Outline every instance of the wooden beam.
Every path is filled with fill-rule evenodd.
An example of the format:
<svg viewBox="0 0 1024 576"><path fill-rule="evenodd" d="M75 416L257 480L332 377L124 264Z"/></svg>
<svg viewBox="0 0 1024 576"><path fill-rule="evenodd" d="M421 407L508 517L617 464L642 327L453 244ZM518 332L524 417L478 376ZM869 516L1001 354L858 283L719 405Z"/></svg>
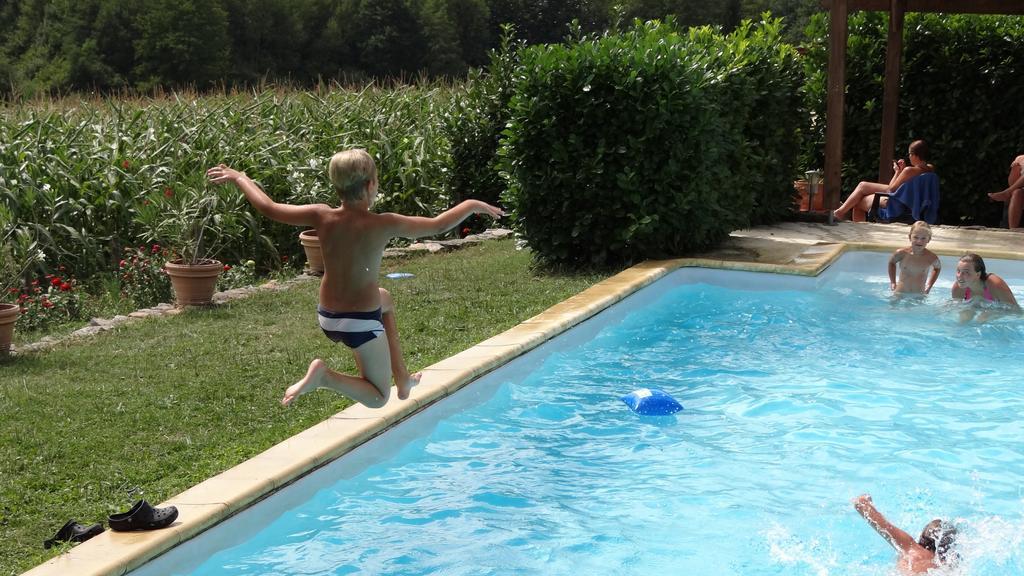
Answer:
<svg viewBox="0 0 1024 576"><path fill-rule="evenodd" d="M1024 14L1024 0L907 0L906 12L940 12L954 14L987 14L1020 15ZM890 0L846 0L848 12L857 11L890 11ZM821 6L827 10L831 10L832 0L821 0Z"/></svg>
<svg viewBox="0 0 1024 576"><path fill-rule="evenodd" d="M904 11L908 0L890 0L890 14L886 56L881 131L878 171L878 182L885 183L890 181L893 174L892 163L895 146L895 136L897 129L904 19Z"/></svg>
<svg viewBox="0 0 1024 576"><path fill-rule="evenodd" d="M844 121L845 61L848 30L848 19L847 0L832 0L830 12L829 53L827 84L827 94L824 193L824 206L830 212L839 206L839 199L841 186L843 125Z"/></svg>

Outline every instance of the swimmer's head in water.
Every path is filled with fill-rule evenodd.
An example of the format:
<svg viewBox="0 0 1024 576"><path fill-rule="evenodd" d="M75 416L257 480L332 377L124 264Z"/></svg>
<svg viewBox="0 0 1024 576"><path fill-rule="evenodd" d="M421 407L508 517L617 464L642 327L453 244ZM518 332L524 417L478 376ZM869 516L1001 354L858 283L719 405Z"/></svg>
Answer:
<svg viewBox="0 0 1024 576"><path fill-rule="evenodd" d="M926 526L919 537L918 544L936 554L937 560L942 564L947 564L956 560L956 555L954 548L957 535L957 529L952 523L944 521L940 519L935 519Z"/></svg>
<svg viewBox="0 0 1024 576"><path fill-rule="evenodd" d="M972 271L978 275L981 281L987 280L988 275L984 261L980 255L973 253L968 253L960 258L957 268L958 281L963 272L967 272Z"/></svg>

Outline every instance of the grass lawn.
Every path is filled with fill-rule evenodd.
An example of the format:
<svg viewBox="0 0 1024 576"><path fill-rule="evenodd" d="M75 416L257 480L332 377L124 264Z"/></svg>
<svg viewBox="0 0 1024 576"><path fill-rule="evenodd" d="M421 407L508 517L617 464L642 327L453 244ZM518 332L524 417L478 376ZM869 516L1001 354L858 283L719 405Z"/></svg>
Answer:
<svg viewBox="0 0 1024 576"><path fill-rule="evenodd" d="M154 505L258 453L349 405L349 399L323 390L301 397L288 409L278 405L285 388L304 374L311 358L320 357L343 372L356 370L350 351L325 339L315 321L317 282L308 282L282 292L267 292L212 309L192 309L178 316L133 322L87 340L7 360L0 367L0 575L17 574L49 558L60 550L43 551L42 542L71 517L82 523L105 522L107 514L127 510L136 499L145 498ZM512 240L487 242L452 253L385 262L385 272L414 272L414 279L381 281L395 296L399 329L410 370L420 369L502 331L605 278L600 274L563 275L534 274L528 252L515 250Z"/></svg>

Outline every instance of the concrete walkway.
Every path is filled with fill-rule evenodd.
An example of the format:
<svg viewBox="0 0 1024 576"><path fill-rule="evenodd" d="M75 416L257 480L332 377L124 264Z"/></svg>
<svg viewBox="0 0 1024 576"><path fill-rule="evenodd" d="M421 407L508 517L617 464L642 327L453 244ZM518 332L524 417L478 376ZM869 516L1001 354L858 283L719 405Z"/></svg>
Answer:
<svg viewBox="0 0 1024 576"><path fill-rule="evenodd" d="M845 245L847 249L888 251L908 245L909 225L842 222L835 225L787 222L778 224L737 231L719 248L699 256L708 258L790 265L797 264L808 246ZM1024 233L1000 229L972 227L933 226L933 240L927 248L941 255L958 256L968 252L975 252L986 258L1024 259Z"/></svg>

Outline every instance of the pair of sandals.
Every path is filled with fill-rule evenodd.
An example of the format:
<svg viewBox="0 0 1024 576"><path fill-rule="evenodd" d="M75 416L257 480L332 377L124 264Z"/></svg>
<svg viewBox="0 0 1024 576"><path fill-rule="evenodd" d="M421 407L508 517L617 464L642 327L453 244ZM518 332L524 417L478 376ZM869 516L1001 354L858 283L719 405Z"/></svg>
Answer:
<svg viewBox="0 0 1024 576"><path fill-rule="evenodd" d="M160 529L171 525L178 517L177 507L171 506L156 509L144 500L138 500L128 512L113 514L108 517L108 524L113 531L135 531ZM82 525L71 519L50 539L44 541L44 548L48 549L57 544L64 542L83 542L105 531L103 526L99 523L88 526Z"/></svg>

